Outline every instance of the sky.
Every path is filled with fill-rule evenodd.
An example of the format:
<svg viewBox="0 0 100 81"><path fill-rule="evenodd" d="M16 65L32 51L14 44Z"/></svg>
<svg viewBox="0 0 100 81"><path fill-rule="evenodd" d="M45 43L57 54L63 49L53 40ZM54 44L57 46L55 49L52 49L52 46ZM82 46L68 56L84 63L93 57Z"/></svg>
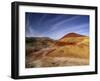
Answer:
<svg viewBox="0 0 100 81"><path fill-rule="evenodd" d="M43 13L36 13L26 12L25 15L25 27L26 25L25 29L25 33L26 37L49 37L56 40L56 39L60 39L61 38L65 35L69 33L77 33L83 35L89 36L89 16L87 15L82 15L66 14L59 14Z"/></svg>

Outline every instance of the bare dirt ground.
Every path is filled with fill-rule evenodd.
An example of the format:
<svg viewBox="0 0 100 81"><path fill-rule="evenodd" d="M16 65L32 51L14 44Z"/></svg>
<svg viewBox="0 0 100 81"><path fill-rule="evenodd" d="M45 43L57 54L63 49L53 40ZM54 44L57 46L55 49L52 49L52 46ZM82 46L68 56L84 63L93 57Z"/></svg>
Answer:
<svg viewBox="0 0 100 81"><path fill-rule="evenodd" d="M88 65L89 63L89 59L83 58L69 57L52 57L48 56L49 53L55 50L55 48L45 48L47 49L43 49L33 54L33 55L26 58L26 63L27 63L26 67L51 67L66 66L73 66Z"/></svg>
<svg viewBox="0 0 100 81"><path fill-rule="evenodd" d="M55 58L51 57L43 57L45 58L35 60L35 61L30 62L30 65L33 65L35 67L50 67L63 66L74 66L79 65L77 66L82 65L88 65L89 63L90 62L86 59L75 58L65 57L53 57Z"/></svg>

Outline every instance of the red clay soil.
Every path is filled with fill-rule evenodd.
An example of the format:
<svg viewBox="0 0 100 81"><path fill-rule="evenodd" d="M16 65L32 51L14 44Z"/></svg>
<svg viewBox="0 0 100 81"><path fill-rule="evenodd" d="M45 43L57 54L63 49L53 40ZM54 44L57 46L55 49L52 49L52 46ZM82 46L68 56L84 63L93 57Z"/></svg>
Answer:
<svg viewBox="0 0 100 81"><path fill-rule="evenodd" d="M76 33L69 33L65 35L64 35L61 39L68 37L83 37L85 35L81 35Z"/></svg>

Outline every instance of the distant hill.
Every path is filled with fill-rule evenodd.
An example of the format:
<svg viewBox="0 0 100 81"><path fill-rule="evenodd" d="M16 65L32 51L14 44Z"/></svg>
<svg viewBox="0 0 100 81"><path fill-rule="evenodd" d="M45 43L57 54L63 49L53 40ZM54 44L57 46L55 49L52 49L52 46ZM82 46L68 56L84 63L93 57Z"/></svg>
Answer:
<svg viewBox="0 0 100 81"><path fill-rule="evenodd" d="M76 45L80 43L85 45L89 45L89 37L87 36L74 33L70 33L64 36L60 39L57 41L56 45L60 46L71 45Z"/></svg>
<svg viewBox="0 0 100 81"><path fill-rule="evenodd" d="M71 32L73 33L69 33L63 36L61 39L68 37L83 37L85 35L81 35L76 33Z"/></svg>
<svg viewBox="0 0 100 81"><path fill-rule="evenodd" d="M55 43L56 41L48 37L26 37L26 43L27 47L29 44L29 48L30 46L35 47L39 47L37 46L41 47L42 45L42 48L51 46L51 45Z"/></svg>
<svg viewBox="0 0 100 81"><path fill-rule="evenodd" d="M55 44L56 41L52 39L51 39L48 37L26 37L26 55L29 55L30 53L38 51L44 48L50 47Z"/></svg>

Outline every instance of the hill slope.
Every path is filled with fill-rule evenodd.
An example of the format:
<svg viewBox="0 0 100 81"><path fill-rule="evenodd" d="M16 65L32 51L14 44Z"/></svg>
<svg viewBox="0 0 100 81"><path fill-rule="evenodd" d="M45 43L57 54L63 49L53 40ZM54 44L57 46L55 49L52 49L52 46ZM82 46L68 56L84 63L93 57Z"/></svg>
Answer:
<svg viewBox="0 0 100 81"><path fill-rule="evenodd" d="M74 33L70 33L64 36L60 39L54 42L54 40L51 44L49 48L49 46L40 50L36 52L32 52L31 55L32 56L27 57L26 67L47 67L62 66L67 66L82 65L88 65L89 63L89 37L81 35Z"/></svg>

